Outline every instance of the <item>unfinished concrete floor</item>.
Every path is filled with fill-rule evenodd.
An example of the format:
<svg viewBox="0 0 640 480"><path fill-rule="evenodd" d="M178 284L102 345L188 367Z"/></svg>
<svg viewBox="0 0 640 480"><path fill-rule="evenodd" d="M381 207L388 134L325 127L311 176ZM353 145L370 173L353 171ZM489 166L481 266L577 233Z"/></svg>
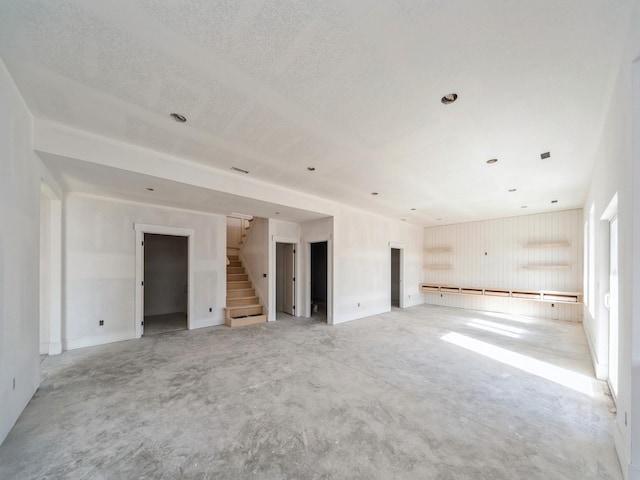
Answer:
<svg viewBox="0 0 640 480"><path fill-rule="evenodd" d="M440 307L417 306L333 327L306 319L292 319L235 329L220 327L175 333L68 352L44 359L42 385L0 449L0 478L96 479L251 478L326 478L475 480L524 479L622 479L612 441L613 418L603 382L593 380L581 325L498 315Z"/></svg>

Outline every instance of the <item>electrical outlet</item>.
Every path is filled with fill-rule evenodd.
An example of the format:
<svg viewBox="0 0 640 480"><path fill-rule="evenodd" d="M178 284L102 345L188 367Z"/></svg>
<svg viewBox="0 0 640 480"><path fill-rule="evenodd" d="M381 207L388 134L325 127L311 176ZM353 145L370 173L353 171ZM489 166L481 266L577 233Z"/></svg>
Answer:
<svg viewBox="0 0 640 480"><path fill-rule="evenodd" d="M104 320L99 320L99 326L104 326Z"/></svg>
<svg viewBox="0 0 640 480"><path fill-rule="evenodd" d="M210 307L209 310L210 314L212 311L212 307Z"/></svg>
<svg viewBox="0 0 640 480"><path fill-rule="evenodd" d="M360 303L358 302L357 306L360 307Z"/></svg>

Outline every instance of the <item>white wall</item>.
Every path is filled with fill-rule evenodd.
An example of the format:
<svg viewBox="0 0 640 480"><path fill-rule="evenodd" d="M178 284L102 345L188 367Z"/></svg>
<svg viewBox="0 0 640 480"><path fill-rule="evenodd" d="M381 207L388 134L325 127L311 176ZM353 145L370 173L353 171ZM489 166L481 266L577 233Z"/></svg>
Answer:
<svg viewBox="0 0 640 480"><path fill-rule="evenodd" d="M426 228L424 244L425 252L424 282L470 288L490 288L516 290L582 292L583 233L582 224L582 209ZM432 304L576 321L580 321L582 312L580 305L570 305L519 299L434 293L424 293L425 302ZM566 242L568 246L537 248L524 247L548 242ZM525 266L568 265L568 269L530 269ZM443 252L433 251L439 248L451 250ZM452 267L442 269L443 265Z"/></svg>
<svg viewBox="0 0 640 480"><path fill-rule="evenodd" d="M187 312L187 293L184 287L188 285L188 238L179 236L146 234L144 238L144 315L156 315L180 312Z"/></svg>
<svg viewBox="0 0 640 480"><path fill-rule="evenodd" d="M640 62L640 6L637 1L630 23L632 27L627 46L622 55L622 65L615 82L608 112L604 121L602 134L599 140L595 167L590 188L584 206L584 223L588 220L589 210L593 204L595 213L595 275L596 293L593 317L585 307L584 325L597 369L608 369L608 314L603 305L603 295L609 290L608 222L601 217L613 196L618 193L619 253L619 382L615 436L616 446L625 478L633 480L640 479L640 293L640 280L637 276L640 269L640 200L638 196L640 185Z"/></svg>
<svg viewBox="0 0 640 480"><path fill-rule="evenodd" d="M333 252L334 324L390 311L391 299L390 269L391 246L402 246L404 251L403 286L403 305L407 307L423 303L423 299L419 291L419 285L422 280L422 249L424 229L401 221L396 221L346 207L341 207L334 217Z"/></svg>
<svg viewBox="0 0 640 480"><path fill-rule="evenodd" d="M252 224L240 253L243 264L263 307L268 311L269 287L269 279L263 275L269 273L270 258L269 219L255 217Z"/></svg>
<svg viewBox="0 0 640 480"><path fill-rule="evenodd" d="M227 240L226 244L228 248L242 248L242 239L244 219L236 217L227 216L227 237L226 235Z"/></svg>
<svg viewBox="0 0 640 480"><path fill-rule="evenodd" d="M191 329L224 323L224 308L226 300L226 220L224 216L161 207L76 194L71 194L65 202L65 267L66 271L64 349L76 348L127 339L135 338L135 238L134 223L140 223L194 229L193 278L194 310L189 312ZM102 318L104 326L97 325Z"/></svg>
<svg viewBox="0 0 640 480"><path fill-rule="evenodd" d="M0 60L0 273L0 443L5 438L39 385L39 255L40 161L32 151L32 117L4 65Z"/></svg>

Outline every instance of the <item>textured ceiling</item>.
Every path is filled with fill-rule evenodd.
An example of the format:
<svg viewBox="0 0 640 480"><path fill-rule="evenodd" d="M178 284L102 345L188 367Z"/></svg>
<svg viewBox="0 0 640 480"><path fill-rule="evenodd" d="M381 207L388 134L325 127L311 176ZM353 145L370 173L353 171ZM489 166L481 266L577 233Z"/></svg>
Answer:
<svg viewBox="0 0 640 480"><path fill-rule="evenodd" d="M449 223L581 207L592 169L595 150L629 20L631 1L537 0L532 2L487 0L290 1L140 0L81 1L5 0L0 4L0 53L35 116L40 117L226 170L233 166L249 170L254 178L420 224ZM457 103L444 107L439 99L451 91L461 95ZM168 118L170 112L185 114L189 122L180 126ZM74 170L78 185L99 177ZM539 154L550 150L551 159L541 160ZM494 166L485 163L488 158L500 159Z"/></svg>

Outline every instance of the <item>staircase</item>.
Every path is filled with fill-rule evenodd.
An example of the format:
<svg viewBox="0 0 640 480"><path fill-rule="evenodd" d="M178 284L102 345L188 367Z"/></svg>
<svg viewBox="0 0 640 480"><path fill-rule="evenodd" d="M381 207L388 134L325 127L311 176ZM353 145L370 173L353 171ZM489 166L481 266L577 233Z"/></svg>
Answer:
<svg viewBox="0 0 640 480"><path fill-rule="evenodd" d="M251 283L239 257L238 253L238 249L228 248L227 283L227 296L225 312L225 324L231 327L244 326L259 323L263 323L267 321L267 317Z"/></svg>

